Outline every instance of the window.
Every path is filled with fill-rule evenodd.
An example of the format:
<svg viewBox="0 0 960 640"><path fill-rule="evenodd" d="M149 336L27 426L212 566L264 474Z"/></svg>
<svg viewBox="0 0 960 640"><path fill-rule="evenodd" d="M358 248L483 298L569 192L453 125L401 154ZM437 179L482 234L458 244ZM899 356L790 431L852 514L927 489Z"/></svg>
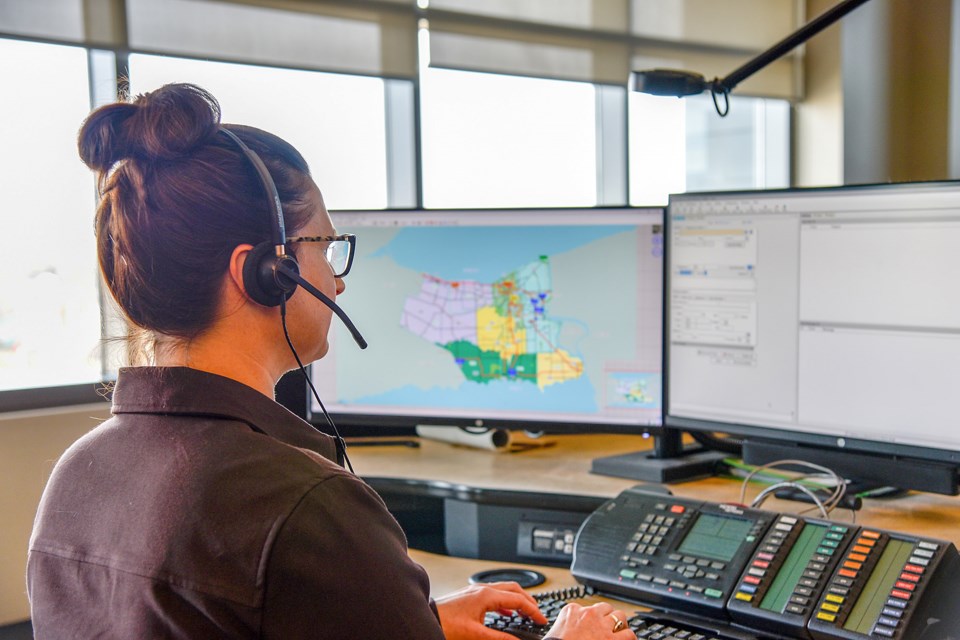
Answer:
<svg viewBox="0 0 960 640"><path fill-rule="evenodd" d="M719 118L708 95L680 100L633 94L625 89L627 69L669 64L677 68L724 64L768 38L716 42L676 28L713 24L708 4L684 2L665 14L648 2L575 0L545 13L525 2L503 12L456 0L430 3L400 0L357 7L319 0L308 8L274 7L274 3L171 0L173 9L158 10L152 0L120 0L101 12L86 13L78 0L56 0L57 11L30 0L11 0L0 9L1 31L17 39L0 39L0 78L11 94L0 108L0 138L8 151L0 161L7 215L0 220L5 246L0 255L0 411L70 402L60 398L69 386L93 399L92 383L110 377L122 358L120 343L100 339L122 333L99 287L92 227L96 195L92 176L76 155L76 134L90 107L114 100L118 59L128 62L131 93L143 93L170 82L193 82L211 91L221 103L224 121L259 126L288 140L303 153L330 209L577 207L603 205L663 205L671 192L789 187L790 103L796 65L784 62L780 71L749 90L781 99L731 97L730 116ZM750 0L748 12L765 6L789 23L791 0L775 3ZM638 24L677 41L650 48L649 35ZM201 29L192 17L215 17L216 33ZM775 32L790 28L782 21L766 21ZM630 29L624 16L645 16Z"/></svg>
<svg viewBox="0 0 960 640"><path fill-rule="evenodd" d="M595 97L593 85L587 83L536 79L482 73L430 68L421 71L421 115L424 205L429 208L589 206L597 203Z"/></svg>
<svg viewBox="0 0 960 640"><path fill-rule="evenodd" d="M387 206L386 151L384 82L376 78L146 55L130 55L131 92L135 95L172 82L190 82L209 90L221 103L223 121L247 124L275 133L295 146L306 159L329 209L379 209Z"/></svg>
<svg viewBox="0 0 960 640"><path fill-rule="evenodd" d="M8 91L0 106L0 135L5 151L0 157L5 216L0 216L0 237L4 246L0 254L0 391L72 385L102 379L98 282L93 235L95 188L91 173L81 162L76 151L76 134L90 107L86 49L73 47L0 39L0 82Z"/></svg>
<svg viewBox="0 0 960 640"><path fill-rule="evenodd" d="M630 202L634 205L666 204L669 193L693 191L784 188L790 184L790 106L787 100L730 96L729 115L720 118L709 94L679 100L633 93L629 96L629 120Z"/></svg>

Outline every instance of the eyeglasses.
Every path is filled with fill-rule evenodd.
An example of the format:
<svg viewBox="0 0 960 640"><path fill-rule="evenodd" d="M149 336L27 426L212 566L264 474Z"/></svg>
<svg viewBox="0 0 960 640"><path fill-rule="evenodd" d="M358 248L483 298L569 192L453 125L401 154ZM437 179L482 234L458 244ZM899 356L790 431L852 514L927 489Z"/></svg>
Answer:
<svg viewBox="0 0 960 640"><path fill-rule="evenodd" d="M334 272L334 277L343 278L348 274L352 265L356 241L356 236L352 234L342 234L335 236L309 236L289 237L285 240L289 243L310 242L329 242L324 251L324 255Z"/></svg>

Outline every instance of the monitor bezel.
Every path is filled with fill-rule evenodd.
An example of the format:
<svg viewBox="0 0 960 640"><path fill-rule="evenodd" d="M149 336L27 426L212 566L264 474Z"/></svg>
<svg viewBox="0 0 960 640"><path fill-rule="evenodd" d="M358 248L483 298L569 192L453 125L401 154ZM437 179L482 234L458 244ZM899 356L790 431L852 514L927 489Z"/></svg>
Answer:
<svg viewBox="0 0 960 640"><path fill-rule="evenodd" d="M796 187L779 189L688 192L670 195L664 220L663 309L662 415L664 429L728 434L734 437L795 444L799 449L823 449L839 453L859 454L935 462L960 463L960 450L947 450L907 443L897 443L846 436L840 437L806 431L794 431L778 426L762 426L731 421L692 418L673 415L670 409L670 281L672 216L671 208L675 202L689 199L720 198L774 197L781 195L848 193L881 193L909 190L938 190L955 189L960 194L960 181L937 180L893 183L877 183L815 187Z"/></svg>
<svg viewBox="0 0 960 640"><path fill-rule="evenodd" d="M655 436L663 432L663 396L661 395L660 424L621 423L604 421L573 421L539 420L528 418L507 419L489 416L479 412L472 416L408 415L394 413L366 413L329 411L330 417L343 437L370 436L413 433L417 426L446 426L481 432L495 429L526 432L532 434L558 434L601 433ZM582 213L587 216L592 212L630 211L659 215L662 230L667 216L666 206L605 206L590 207L507 207L485 208L433 208L332 210L331 214L347 215L356 214L389 214L434 215L446 212L475 214L513 212L549 212ZM314 412L308 386L298 372L291 372L289 387L277 395L278 401L321 430L328 431L329 427L321 412ZM664 303L662 289L660 303ZM312 373L308 365L308 375Z"/></svg>

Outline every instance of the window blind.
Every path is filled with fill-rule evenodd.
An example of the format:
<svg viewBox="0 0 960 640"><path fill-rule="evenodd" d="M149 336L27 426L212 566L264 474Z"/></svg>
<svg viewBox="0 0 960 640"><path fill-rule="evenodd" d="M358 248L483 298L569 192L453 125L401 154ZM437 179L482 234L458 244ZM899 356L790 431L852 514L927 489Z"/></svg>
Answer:
<svg viewBox="0 0 960 640"><path fill-rule="evenodd" d="M214 58L223 60L369 75L410 78L416 74L416 15L398 2L380 2L375 4L310 1L235 2L210 0L126 0L129 43L132 49L160 53ZM403 10L389 10L394 3Z"/></svg>
<svg viewBox="0 0 960 640"><path fill-rule="evenodd" d="M795 30L802 23L803 0L555 0L546 3L539 0L431 0L423 12L429 22L430 64L437 67L624 85L631 70L665 67L695 71L710 77L722 77ZM795 53L765 68L740 86L738 92L770 97L798 98L801 77L800 53Z"/></svg>
<svg viewBox="0 0 960 640"><path fill-rule="evenodd" d="M4 0L0 5L0 32L11 35L54 39L80 43L84 40L83 0L47 0L41 3L34 0Z"/></svg>

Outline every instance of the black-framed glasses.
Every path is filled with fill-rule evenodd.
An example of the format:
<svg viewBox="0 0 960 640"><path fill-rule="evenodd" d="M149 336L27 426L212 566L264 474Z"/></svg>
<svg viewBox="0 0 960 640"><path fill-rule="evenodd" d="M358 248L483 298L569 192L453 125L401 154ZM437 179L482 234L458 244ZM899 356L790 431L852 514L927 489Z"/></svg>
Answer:
<svg viewBox="0 0 960 640"><path fill-rule="evenodd" d="M334 277L343 278L348 274L352 265L356 242L356 236L352 234L343 234L335 236L301 236L289 237L285 240L289 243L310 242L325 242L329 243L324 249L324 255L334 272Z"/></svg>

